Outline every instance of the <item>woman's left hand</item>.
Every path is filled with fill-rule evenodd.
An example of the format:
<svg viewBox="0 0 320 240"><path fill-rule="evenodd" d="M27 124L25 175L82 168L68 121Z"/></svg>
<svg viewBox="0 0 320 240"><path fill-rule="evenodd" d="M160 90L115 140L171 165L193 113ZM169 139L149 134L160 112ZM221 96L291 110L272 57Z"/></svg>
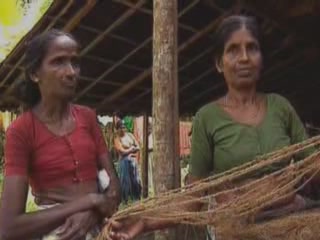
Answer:
<svg viewBox="0 0 320 240"><path fill-rule="evenodd" d="M77 213L71 216L65 221L64 225L61 226L58 231L59 240L81 240L85 239L86 236L89 231L98 224L99 220L99 216L93 211L87 211L83 212Z"/></svg>

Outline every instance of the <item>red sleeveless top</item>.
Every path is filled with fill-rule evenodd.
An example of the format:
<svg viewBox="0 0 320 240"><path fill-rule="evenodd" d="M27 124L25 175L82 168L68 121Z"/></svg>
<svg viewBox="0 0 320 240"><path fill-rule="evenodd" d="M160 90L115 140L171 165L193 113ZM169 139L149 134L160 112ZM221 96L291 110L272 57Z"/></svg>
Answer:
<svg viewBox="0 0 320 240"><path fill-rule="evenodd" d="M60 187L84 181L95 180L97 177L97 158L107 152L107 148L100 128L98 124L95 112L91 109L83 106L76 105L72 105L71 110L75 120L76 125L74 130L69 134L62 136L55 135L30 111L25 112L20 116L11 124L6 133L5 154L5 163L4 168L5 176L10 176L14 175L27 176L32 187L33 191L43 190L47 190L51 188Z"/></svg>

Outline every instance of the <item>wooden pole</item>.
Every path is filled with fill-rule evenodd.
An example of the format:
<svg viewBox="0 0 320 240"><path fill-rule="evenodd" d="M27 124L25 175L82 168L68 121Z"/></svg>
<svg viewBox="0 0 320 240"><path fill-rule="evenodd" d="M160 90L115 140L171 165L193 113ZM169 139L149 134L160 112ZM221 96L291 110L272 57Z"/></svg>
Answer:
<svg viewBox="0 0 320 240"><path fill-rule="evenodd" d="M177 184L180 180L180 176L175 176L175 170L179 160L178 155L178 141L179 137L178 132L178 95L177 52L177 0L153 0L154 15L153 28L153 118L152 131L153 129L153 149L154 183L155 192L157 195L177 187ZM155 235L155 240L171 240L176 239L174 230L166 230L160 232Z"/></svg>
<svg viewBox="0 0 320 240"><path fill-rule="evenodd" d="M147 198L148 196L148 185L149 187L148 180L149 174L148 169L149 153L148 149L149 143L148 144L149 128L148 115L146 112L143 117L143 148L141 168L142 189L142 194L143 198Z"/></svg>

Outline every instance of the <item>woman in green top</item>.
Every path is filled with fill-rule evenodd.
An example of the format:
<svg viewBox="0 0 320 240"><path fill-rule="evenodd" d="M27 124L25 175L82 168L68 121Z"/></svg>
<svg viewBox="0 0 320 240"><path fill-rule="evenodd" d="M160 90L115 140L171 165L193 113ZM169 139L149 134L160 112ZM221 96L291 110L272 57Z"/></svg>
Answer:
<svg viewBox="0 0 320 240"><path fill-rule="evenodd" d="M281 95L257 93L256 87L259 80L262 67L262 56L260 48L258 28L254 20L248 17L234 16L226 19L217 30L217 41L218 47L215 56L215 62L218 72L223 75L228 88L227 94L214 102L208 104L201 108L196 115L193 123L192 146L190 166L190 173L192 180L198 180L213 174L223 172L252 160L259 156L302 141L307 137L304 127L291 104ZM304 202L302 197L298 195L286 200L285 206L289 210L303 208ZM217 203L229 200L233 196L222 196Z"/></svg>
<svg viewBox="0 0 320 240"><path fill-rule="evenodd" d="M206 105L200 109L196 115L193 123L192 144L189 178L190 183L209 176L213 174L222 172L254 159L258 156L274 151L285 146L299 142L306 139L306 134L303 126L294 109L286 99L276 94L265 94L257 92L257 84L260 79L261 71L263 63L260 45L258 27L254 19L246 16L232 16L223 20L216 32L216 41L215 64L218 72L223 75L228 88L227 94L217 100ZM130 226L124 228L115 236L130 239L141 232L170 226L170 223L151 221L145 222L141 221ZM303 208L304 204L303 198L299 196L294 196L285 203L287 210ZM219 202L226 201L233 196L225 196L215 201ZM198 206L192 206L195 211Z"/></svg>

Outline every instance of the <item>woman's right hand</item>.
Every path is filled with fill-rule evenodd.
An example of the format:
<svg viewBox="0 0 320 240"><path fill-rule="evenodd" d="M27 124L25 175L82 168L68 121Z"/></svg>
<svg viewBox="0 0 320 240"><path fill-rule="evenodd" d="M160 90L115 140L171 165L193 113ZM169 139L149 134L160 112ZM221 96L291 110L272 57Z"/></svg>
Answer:
<svg viewBox="0 0 320 240"><path fill-rule="evenodd" d="M77 213L67 218L63 226L61 226L58 230L58 232L59 240L74 240L85 239L88 232L99 223L99 216L93 211L87 211L83 212Z"/></svg>

